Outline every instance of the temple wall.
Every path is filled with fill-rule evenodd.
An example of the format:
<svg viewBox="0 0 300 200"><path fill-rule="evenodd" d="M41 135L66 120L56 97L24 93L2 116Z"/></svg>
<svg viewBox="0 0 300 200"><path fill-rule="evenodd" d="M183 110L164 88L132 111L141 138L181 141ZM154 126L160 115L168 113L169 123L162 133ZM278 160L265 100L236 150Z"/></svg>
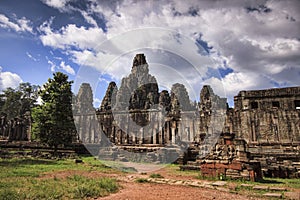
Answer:
<svg viewBox="0 0 300 200"><path fill-rule="evenodd" d="M233 131L236 135L236 137L243 138L249 143L263 143L272 142L283 143L300 142L300 109L298 106L298 102L300 102L300 90L298 86L294 88L290 88L274 89L254 91L241 91L238 96L235 97L235 107L233 113L234 118L233 123Z"/></svg>

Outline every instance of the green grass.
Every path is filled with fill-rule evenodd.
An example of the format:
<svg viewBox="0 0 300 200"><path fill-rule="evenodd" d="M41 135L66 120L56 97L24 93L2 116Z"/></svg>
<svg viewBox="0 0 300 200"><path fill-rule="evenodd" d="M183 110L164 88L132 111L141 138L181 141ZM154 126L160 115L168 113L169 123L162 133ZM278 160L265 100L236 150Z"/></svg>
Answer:
<svg viewBox="0 0 300 200"><path fill-rule="evenodd" d="M199 177L200 173L199 171L195 170L180 170L180 165L176 164L168 164L164 166L170 173L176 174L182 176L188 176Z"/></svg>
<svg viewBox="0 0 300 200"><path fill-rule="evenodd" d="M37 180L24 179L18 180L22 183L22 187L9 187L4 189L0 189L0 199L76 199L93 198L105 196L111 193L118 191L118 185L116 180L108 178L103 177L99 178L89 178L82 176L74 175L68 178L60 179L56 178L48 179L35 179Z"/></svg>
<svg viewBox="0 0 300 200"><path fill-rule="evenodd" d="M263 183L267 183L271 185L272 186L284 187L288 187L293 188L300 189L300 179L293 178L293 179L274 178L264 178L264 181L261 181L262 185Z"/></svg>
<svg viewBox="0 0 300 200"><path fill-rule="evenodd" d="M237 184L238 185L242 184L257 185L263 185L271 187L280 187L289 188L300 189L300 179L295 179L297 178L292 179L274 178L265 178L262 180L257 182L253 182L244 180L236 180L228 179L225 181L229 182L232 182Z"/></svg>
<svg viewBox="0 0 300 200"><path fill-rule="evenodd" d="M0 200L9 199L75 199L94 198L107 195L118 190L117 180L105 177L91 178L75 175L70 177L62 178L47 178L43 177L45 173L52 173L71 170L92 172L93 171L109 173L120 173L104 165L98 160L91 157L83 157L83 163L76 164L73 160L54 160L32 159L27 158L25 159L0 159Z"/></svg>

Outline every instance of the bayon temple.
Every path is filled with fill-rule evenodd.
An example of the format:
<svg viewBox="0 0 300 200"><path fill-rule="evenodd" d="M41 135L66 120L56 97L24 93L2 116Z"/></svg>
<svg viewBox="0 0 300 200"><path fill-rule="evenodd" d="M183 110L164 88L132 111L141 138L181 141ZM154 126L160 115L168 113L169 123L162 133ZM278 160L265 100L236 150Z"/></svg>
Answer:
<svg viewBox="0 0 300 200"><path fill-rule="evenodd" d="M164 90L160 91L155 77L149 74L149 67L144 54L137 54L134 58L130 74L122 79L119 88L113 81L109 84L101 104L96 110L93 106L93 93L91 87L88 83L83 83L80 88L73 103L73 114L78 136L77 141L84 144L89 151L101 159L116 160L127 162L132 161L159 163L178 162L183 170L200 170L203 176L223 176L231 178L239 178L256 181L264 177L281 177L285 178L300 177L300 87L278 88L262 90L240 91L234 98L234 108L229 108L226 98L219 97L209 85L204 85L199 94L200 102L191 102L187 90L183 84L174 83L170 91ZM1 122L1 136L6 137L10 140L30 140L30 129L28 123L18 123L13 121L7 127L6 118L2 115Z"/></svg>
<svg viewBox="0 0 300 200"><path fill-rule="evenodd" d="M92 91L89 84L82 84L75 104L74 117L80 140L102 159L108 158L116 160L129 161L134 158L144 162L176 162L182 164L181 169L185 170L189 169L200 170L204 176L224 176L232 178L241 178L249 180L257 180L263 177L300 177L300 87L281 88L247 91L240 91L234 98L234 108L228 108L227 99L217 96L209 85L204 85L200 93L200 102L191 102L187 90L183 84L175 83L169 91L165 90L159 91L158 84L156 78L149 74L149 67L144 54L137 54L133 60L131 72L128 76L123 78L119 88L113 81L109 84L99 109L93 109ZM142 154L143 158L139 157L136 153Z"/></svg>

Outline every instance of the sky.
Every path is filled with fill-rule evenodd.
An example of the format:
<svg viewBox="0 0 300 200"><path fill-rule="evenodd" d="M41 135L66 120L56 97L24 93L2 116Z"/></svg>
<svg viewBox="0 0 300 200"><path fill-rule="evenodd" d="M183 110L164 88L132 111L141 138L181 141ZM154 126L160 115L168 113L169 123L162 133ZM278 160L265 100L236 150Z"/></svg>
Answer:
<svg viewBox="0 0 300 200"><path fill-rule="evenodd" d="M150 73L156 77L160 88L170 90L173 84L178 82L185 85L189 93L191 100L199 100L199 94L203 85L209 84L218 95L228 98L229 105L233 107L233 98L240 90L251 90L282 87L299 86L300 70L300 1L294 0L260 0L254 1L232 0L217 0L179 1L175 0L151 1L114 0L110 1L90 0L0 0L0 92L8 87L16 87L22 82L28 82L38 85L43 85L54 72L60 71L67 74L74 83L72 89L76 94L81 83L86 82L91 84L94 96L94 104L97 108L104 95L110 81L115 81L119 86L122 78L130 73L133 58L136 53L144 53L149 65Z"/></svg>

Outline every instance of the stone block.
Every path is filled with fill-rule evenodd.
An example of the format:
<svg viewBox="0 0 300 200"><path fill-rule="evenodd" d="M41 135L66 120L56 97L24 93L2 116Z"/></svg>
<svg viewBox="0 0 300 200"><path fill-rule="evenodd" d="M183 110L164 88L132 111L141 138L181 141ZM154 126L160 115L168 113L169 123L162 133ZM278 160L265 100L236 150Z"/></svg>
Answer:
<svg viewBox="0 0 300 200"><path fill-rule="evenodd" d="M266 193L262 195L266 197L277 198L282 198L283 197L281 193Z"/></svg>
<svg viewBox="0 0 300 200"><path fill-rule="evenodd" d="M269 190L276 191L287 191L287 189L286 188L278 187L270 187Z"/></svg>
<svg viewBox="0 0 300 200"><path fill-rule="evenodd" d="M270 188L268 186L256 185L251 189L258 190L267 190Z"/></svg>
<svg viewBox="0 0 300 200"><path fill-rule="evenodd" d="M213 182L212 185L213 186L221 187L226 185L227 183L224 181L215 181L217 182Z"/></svg>

